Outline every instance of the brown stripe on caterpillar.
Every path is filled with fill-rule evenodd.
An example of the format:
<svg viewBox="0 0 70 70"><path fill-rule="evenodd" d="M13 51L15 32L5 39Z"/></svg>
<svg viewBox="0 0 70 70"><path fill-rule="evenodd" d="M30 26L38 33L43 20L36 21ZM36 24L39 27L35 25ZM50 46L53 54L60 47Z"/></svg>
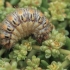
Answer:
<svg viewBox="0 0 70 70"><path fill-rule="evenodd" d="M41 39L39 40L43 39L41 40L47 39L49 32L52 30L53 26L49 21L44 15L42 12L36 9L30 8L20 8L18 9L12 13L8 15L2 23L0 30L0 40L1 44L5 46L6 48L10 49L17 41L23 37L25 37L31 34L35 34L34 35L36 39Z"/></svg>

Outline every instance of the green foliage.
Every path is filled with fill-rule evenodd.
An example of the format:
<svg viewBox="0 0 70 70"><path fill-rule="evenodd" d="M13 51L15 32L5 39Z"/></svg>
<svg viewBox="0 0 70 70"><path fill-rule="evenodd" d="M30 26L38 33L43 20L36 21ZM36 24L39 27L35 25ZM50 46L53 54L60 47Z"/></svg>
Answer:
<svg viewBox="0 0 70 70"><path fill-rule="evenodd" d="M5 61L0 59L0 70L20 70L17 68L17 64L14 60L11 64L9 62Z"/></svg>
<svg viewBox="0 0 70 70"><path fill-rule="evenodd" d="M66 18L65 10L66 6L66 3L65 2L56 0L56 1L49 3L49 11L50 11L52 18L51 16L51 20L55 20L64 21L64 18Z"/></svg>
<svg viewBox="0 0 70 70"><path fill-rule="evenodd" d="M32 60L28 59L27 61L27 65L28 65L25 70L42 70L40 69L42 68L38 67L40 62L40 59L38 58L35 57L37 56L32 56Z"/></svg>
<svg viewBox="0 0 70 70"><path fill-rule="evenodd" d="M22 0L19 2L19 6L22 7L30 5L31 6L40 7L42 2L42 0Z"/></svg>
<svg viewBox="0 0 70 70"><path fill-rule="evenodd" d="M22 45L21 43L21 45L17 44L14 46L15 48L9 55L10 59L16 59L17 61L22 60L24 60L26 58L27 52L27 47Z"/></svg>
<svg viewBox="0 0 70 70"><path fill-rule="evenodd" d="M16 5L21 1L19 0L8 0L11 4L12 5Z"/></svg>
<svg viewBox="0 0 70 70"><path fill-rule="evenodd" d="M0 7L0 22L2 22L5 17L6 19L7 14L8 14L15 10L16 9L12 8L7 7L9 8Z"/></svg>
<svg viewBox="0 0 70 70"><path fill-rule="evenodd" d="M21 40L21 41L16 43L12 49L8 50L4 48L0 48L0 70L70 70L70 65L69 67L70 63L70 30L67 28L70 27L70 0L0 0L0 23L2 23L2 22L5 18L5 17L18 8L23 7L30 7L38 9L43 12L43 13L49 20L54 26L53 30L50 32L49 37L47 40L43 41L41 45L37 43L37 41L30 36ZM9 5L7 6L6 3L7 1ZM9 7L10 4L11 7Z"/></svg>
<svg viewBox="0 0 70 70"><path fill-rule="evenodd" d="M49 68L45 70L68 70L61 67L62 64L60 62L56 62L54 61L50 64L52 65L46 66Z"/></svg>

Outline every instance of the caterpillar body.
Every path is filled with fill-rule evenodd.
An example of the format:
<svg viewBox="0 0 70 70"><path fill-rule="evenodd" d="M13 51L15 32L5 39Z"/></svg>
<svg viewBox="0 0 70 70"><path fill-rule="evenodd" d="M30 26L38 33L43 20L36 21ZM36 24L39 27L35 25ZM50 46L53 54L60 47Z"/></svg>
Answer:
<svg viewBox="0 0 70 70"><path fill-rule="evenodd" d="M12 13L7 16L2 23L0 27L0 44L4 45L5 47L9 49L10 48L16 43L14 42L16 42L23 37L29 36L30 34L34 34L35 38L38 39L46 39L50 31L52 30L53 26L49 21L44 15L42 12L36 9L30 8L20 8L18 9Z"/></svg>

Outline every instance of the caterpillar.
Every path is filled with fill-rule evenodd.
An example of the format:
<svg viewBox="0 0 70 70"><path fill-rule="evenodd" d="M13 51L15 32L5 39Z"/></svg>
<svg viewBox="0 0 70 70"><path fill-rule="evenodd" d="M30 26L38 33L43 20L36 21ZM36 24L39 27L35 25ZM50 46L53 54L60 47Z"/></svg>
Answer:
<svg viewBox="0 0 70 70"><path fill-rule="evenodd" d="M3 21L0 26L0 44L4 46L8 49L10 49L16 42L22 38L23 38L30 35L31 34L33 34L36 39L39 39L46 40L48 35L51 30L52 30L53 26L49 21L48 18L46 18L44 14L40 11L36 9L32 8L20 8L10 14L6 16L6 17Z"/></svg>

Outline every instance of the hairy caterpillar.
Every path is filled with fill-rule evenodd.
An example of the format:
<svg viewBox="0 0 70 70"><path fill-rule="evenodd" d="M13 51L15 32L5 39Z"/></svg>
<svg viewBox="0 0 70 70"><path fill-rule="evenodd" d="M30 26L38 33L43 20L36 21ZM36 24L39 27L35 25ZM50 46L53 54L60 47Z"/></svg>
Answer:
<svg viewBox="0 0 70 70"><path fill-rule="evenodd" d="M50 31L52 30L53 26L48 20L43 14L41 14L43 13L38 10L31 8L20 8L18 9L12 13L7 16L2 23L0 27L0 44L4 45L5 47L9 49L10 48L16 43L14 42L16 42L23 37L25 37L31 34L34 34L35 38L38 39L47 39L47 37Z"/></svg>

